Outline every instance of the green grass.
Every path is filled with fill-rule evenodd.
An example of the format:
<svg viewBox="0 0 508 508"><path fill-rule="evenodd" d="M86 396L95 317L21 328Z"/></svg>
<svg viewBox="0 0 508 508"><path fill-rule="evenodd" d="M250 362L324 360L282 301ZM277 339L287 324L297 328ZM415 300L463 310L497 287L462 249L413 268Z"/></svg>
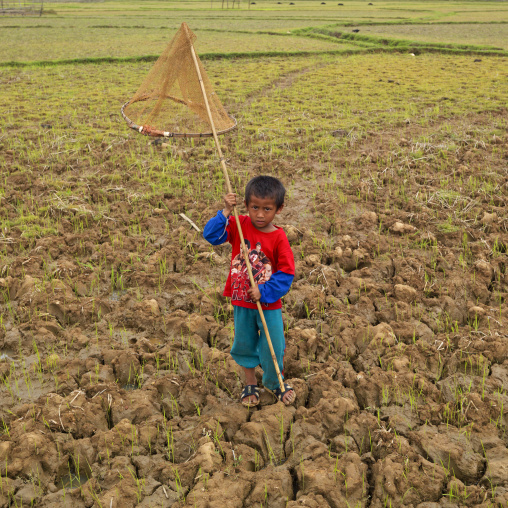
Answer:
<svg viewBox="0 0 508 508"><path fill-rule="evenodd" d="M504 4L490 3L483 2L476 5L472 3L467 6L471 8L467 10L458 10L455 12L448 13L446 17L446 21L457 22L466 22L473 23L478 22L482 23L487 22L508 22L508 11ZM464 3L461 8L465 6Z"/></svg>
<svg viewBox="0 0 508 508"><path fill-rule="evenodd" d="M164 50L176 31L158 29L88 28L79 29L75 28L60 29L46 28L30 29L6 28L1 31L5 44L1 59L5 61L24 61L81 58L122 57L135 57L141 55L159 55ZM323 51L338 50L337 44L331 41L289 36L260 34L220 32L201 32L197 30L196 34L198 38L195 45L197 53L214 53L249 52L253 53L271 51L285 52L306 51Z"/></svg>
<svg viewBox="0 0 508 508"><path fill-rule="evenodd" d="M439 51L445 53L453 53L464 52L505 56L507 55L506 51L499 47L484 45L448 43L430 40L420 41L367 34L366 31L369 27L362 26L362 29L353 29L339 25L331 25L322 27L314 27L294 30L293 33L314 38L319 38L323 40L335 40L352 42L363 47L376 47L380 49L413 52L422 50L432 52ZM392 29L385 26L381 30L388 31ZM422 25L418 25L413 29L417 30L417 27ZM450 26L448 25L437 25L440 26ZM432 25L430 29L434 29Z"/></svg>
<svg viewBox="0 0 508 508"><path fill-rule="evenodd" d="M62 60L155 57L161 53L182 21L186 21L198 36L196 47L199 53L220 56L250 53L259 55L342 50L352 51L357 47L387 46L386 41L409 47L416 44L441 47L445 44L461 49L458 45L467 46L507 48L508 26L499 22L508 19L508 9L502 4L485 4L480 12L476 4L450 3L437 2L418 6L403 2L395 3L376 2L372 7L361 1L347 2L343 7L329 1L324 6L317 0L296 1L293 7L287 2L278 5L276 1L261 0L248 10L246 1L241 4L241 9L222 9L219 1L156 2L136 3L112 1L97 3L62 3L48 4L48 13L40 17L24 17L4 16L0 18L0 43L3 47L0 62L58 61ZM319 35L324 33L343 32L343 38L350 34L355 26L361 27L359 35L338 46L336 38ZM443 24L457 21L457 16L463 17L463 24ZM481 25L468 24L478 18L481 11ZM312 37L295 37L296 32Z"/></svg>
<svg viewBox="0 0 508 508"><path fill-rule="evenodd" d="M274 0L260 0L248 8L247 0L241 0L240 9L221 8L222 0L216 0L204 1L200 0L183 2L175 0L166 2L154 1L146 1L141 4L127 1L119 2L112 0L99 3L84 3L60 2L45 6L60 15L71 14L75 16L88 16L99 13L104 15L121 13L125 15L132 15L139 12L147 16L156 12L162 13L171 12L180 16L194 14L199 17L206 17L211 15L223 17L239 17L243 16L258 17L276 16L300 18L316 17L338 17L342 16L351 17L355 16L364 17L403 17L408 18L449 9L448 5L440 3L415 6L408 2L378 2L372 7L362 0L349 1L343 6L337 6L338 1L325 0L325 5L321 4L322 0L292 0L295 5L289 5L289 0L283 0L280 5Z"/></svg>
<svg viewBox="0 0 508 508"><path fill-rule="evenodd" d="M508 24L481 24L477 25L471 24L430 24L428 25L401 25L379 26L362 26L360 34L395 39L402 39L414 41L430 43L452 44L485 45L499 47L508 50Z"/></svg>
<svg viewBox="0 0 508 508"><path fill-rule="evenodd" d="M482 68L474 63L472 58L440 55L422 55L418 57L383 54L374 54L342 58L330 57L328 65L300 77L287 90L278 90L273 96L260 98L249 110L249 123L266 132L267 136L279 139L288 138L289 142L302 130L327 144L332 143L328 133L335 129L353 130L359 133L383 128L387 125L400 125L407 121L424 125L440 117L464 114L468 112L503 108L508 100L508 91L505 85L508 67L496 58L484 59ZM475 87L471 87L472 76L478 76Z"/></svg>

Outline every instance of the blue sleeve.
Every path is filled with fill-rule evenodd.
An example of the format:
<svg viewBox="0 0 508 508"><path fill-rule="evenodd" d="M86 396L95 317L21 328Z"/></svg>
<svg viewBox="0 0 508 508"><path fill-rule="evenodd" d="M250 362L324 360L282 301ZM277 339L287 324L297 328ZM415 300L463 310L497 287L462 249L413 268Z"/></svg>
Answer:
<svg viewBox="0 0 508 508"><path fill-rule="evenodd" d="M276 271L266 283L258 285L258 288L261 294L261 299L259 300L263 303L274 303L286 294L289 290L295 275L288 274L281 271Z"/></svg>
<svg viewBox="0 0 508 508"><path fill-rule="evenodd" d="M216 216L212 217L208 222L205 227L203 231L203 236L207 241L213 245L219 245L225 243L228 239L228 234L226 229L228 225L228 218L225 217L221 210L219 210Z"/></svg>

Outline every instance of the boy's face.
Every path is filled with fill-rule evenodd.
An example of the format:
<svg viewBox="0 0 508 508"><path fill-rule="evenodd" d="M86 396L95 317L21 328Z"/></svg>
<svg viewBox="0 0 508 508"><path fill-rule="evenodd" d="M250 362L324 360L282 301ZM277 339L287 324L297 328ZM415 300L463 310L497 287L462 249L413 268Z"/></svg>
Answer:
<svg viewBox="0 0 508 508"><path fill-rule="evenodd" d="M260 231L271 229L271 223L275 216L282 211L284 204L277 210L274 198L260 198L254 195L252 195L248 204L245 202L252 224Z"/></svg>

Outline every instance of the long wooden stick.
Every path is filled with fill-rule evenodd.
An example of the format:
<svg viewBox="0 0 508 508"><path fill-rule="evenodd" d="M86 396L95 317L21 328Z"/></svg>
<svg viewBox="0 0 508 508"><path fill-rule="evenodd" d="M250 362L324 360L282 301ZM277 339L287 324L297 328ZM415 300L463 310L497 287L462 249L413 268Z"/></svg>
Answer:
<svg viewBox="0 0 508 508"><path fill-rule="evenodd" d="M193 45L191 44L191 50L203 96L213 134L214 139L218 153L224 176L228 193L233 193L227 169L217 135L210 109L196 54ZM284 385L278 364L262 309L260 301L257 301L257 306L261 319L268 344L282 393L285 391ZM239 234L241 246L245 259L251 287L255 287L256 285L253 275L249 258L249 253L246 246L236 206L234 206L233 211Z"/></svg>

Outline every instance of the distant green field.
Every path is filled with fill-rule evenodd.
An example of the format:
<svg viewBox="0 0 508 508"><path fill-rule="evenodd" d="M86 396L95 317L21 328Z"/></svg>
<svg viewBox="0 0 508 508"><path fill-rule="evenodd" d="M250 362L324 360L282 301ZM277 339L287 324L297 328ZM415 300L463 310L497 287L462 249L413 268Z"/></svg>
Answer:
<svg viewBox="0 0 508 508"><path fill-rule="evenodd" d="M291 0L294 5L290 5L290 1L285 0L279 3L273 0L259 0L249 7L246 0L240 1L240 9L235 2L235 9L231 8L233 2L229 1L230 9L222 8L222 0L181 2L175 0L166 2L150 1L140 3L109 0L104 2L55 2L46 4L48 8L54 10L60 15L72 12L76 15L88 15L99 12L103 15L120 12L125 15L135 12L168 12L195 13L202 16L208 13L227 16L263 16L270 15L286 17L323 17L332 18L337 16L383 17L401 17L405 18L419 16L425 13L440 12L443 7L442 3L416 5L408 2L378 2L374 5L369 5L368 1L359 0L352 1L324 0L325 4L318 0Z"/></svg>
<svg viewBox="0 0 508 508"><path fill-rule="evenodd" d="M4 28L1 33L12 43L5 47L0 57L1 61L25 61L101 57L133 57L141 55L160 55L177 30L121 28L91 28L82 30L75 28L40 28L36 29ZM196 50L201 53L263 52L270 51L288 52L307 51L326 51L342 49L355 49L354 45L342 44L331 41L292 36L223 32L207 31L201 32L197 29L196 34L198 38L195 44Z"/></svg>
<svg viewBox="0 0 508 508"><path fill-rule="evenodd" d="M200 17L192 13L185 14L165 12L159 15L149 14L135 16L131 15L115 16L110 15L104 16L49 17L0 18L0 28L6 26L30 28L45 27L59 29L63 28L76 27L81 30L96 27L110 27L160 29L177 29L182 21L186 21L192 29L240 30L245 31L286 31L292 28L299 28L309 26L309 19L287 18L270 16L248 17L210 15L205 17ZM312 25L322 25L331 23L328 18L314 18Z"/></svg>
<svg viewBox="0 0 508 508"><path fill-rule="evenodd" d="M472 24L437 24L433 25L401 25L379 26L363 26L360 33L366 35L372 35L398 39L403 39L424 42L435 42L444 43L488 45L508 49L508 24L480 24L476 25Z"/></svg>
<svg viewBox="0 0 508 508"><path fill-rule="evenodd" d="M470 23L475 22L479 23L492 22L508 22L508 9L503 4L499 5L490 5L481 3L476 5L474 10L452 12L448 13L444 21L455 22L468 22ZM479 7L481 4L481 10Z"/></svg>
<svg viewBox="0 0 508 508"><path fill-rule="evenodd" d="M508 5L496 2L431 2L427 3L346 1L295 0L291 6L289 1L260 0L251 6L244 0L239 4L220 0L175 2L148 1L140 3L112 0L101 2L46 2L43 16L0 16L0 62L18 62L78 59L86 58L155 56L160 54L182 22L186 21L198 37L196 48L201 53L228 54L232 53L297 52L311 52L360 49L366 45L353 41L340 41L314 33L310 37L294 36L294 30L313 27L328 27L328 36L332 25L345 34L357 28L360 35L433 44L438 43L480 45L508 49L508 22ZM369 44L384 46L375 40Z"/></svg>

